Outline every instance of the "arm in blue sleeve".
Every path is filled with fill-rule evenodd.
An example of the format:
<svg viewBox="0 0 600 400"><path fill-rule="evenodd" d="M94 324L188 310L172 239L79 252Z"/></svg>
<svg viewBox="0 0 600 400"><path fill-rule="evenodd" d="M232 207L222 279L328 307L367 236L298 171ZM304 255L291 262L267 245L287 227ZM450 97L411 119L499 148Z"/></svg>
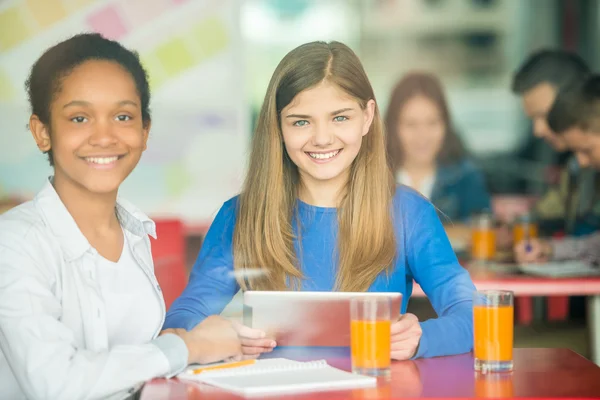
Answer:
<svg viewBox="0 0 600 400"><path fill-rule="evenodd" d="M414 357L429 357L458 354L468 352L472 349L473 341L473 322L472 301L473 293L476 289L467 271L459 264L448 239L433 206L429 202L423 208L412 227L409 226L407 253L408 265L413 275L429 299L439 318L421 322L423 332L417 353Z"/></svg>
<svg viewBox="0 0 600 400"><path fill-rule="evenodd" d="M175 300L167 314L163 328L183 328L190 330L208 316L220 314L225 307L239 290L239 286L233 275L233 255L232 246L235 223L235 214L236 200L231 200L224 204L215 218L204 240L201 250L193 268L188 284L181 296Z"/></svg>

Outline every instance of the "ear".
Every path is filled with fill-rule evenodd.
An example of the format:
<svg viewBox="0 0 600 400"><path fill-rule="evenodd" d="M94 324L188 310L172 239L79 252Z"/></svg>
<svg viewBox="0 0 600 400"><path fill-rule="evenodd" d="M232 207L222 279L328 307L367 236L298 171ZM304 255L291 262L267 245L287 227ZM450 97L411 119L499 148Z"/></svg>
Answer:
<svg viewBox="0 0 600 400"><path fill-rule="evenodd" d="M50 133L48 128L45 124L41 122L37 115L32 114L29 121L29 128L36 143L39 149L43 152L47 152L52 149L51 142Z"/></svg>
<svg viewBox="0 0 600 400"><path fill-rule="evenodd" d="M368 101L364 110L365 122L364 120L362 136L365 136L369 131L373 121L374 117L376 104L374 100L372 99Z"/></svg>
<svg viewBox="0 0 600 400"><path fill-rule="evenodd" d="M147 148L147 142L149 137L149 133L151 126L151 121L148 121L148 122L144 124L143 131L143 150L144 152Z"/></svg>

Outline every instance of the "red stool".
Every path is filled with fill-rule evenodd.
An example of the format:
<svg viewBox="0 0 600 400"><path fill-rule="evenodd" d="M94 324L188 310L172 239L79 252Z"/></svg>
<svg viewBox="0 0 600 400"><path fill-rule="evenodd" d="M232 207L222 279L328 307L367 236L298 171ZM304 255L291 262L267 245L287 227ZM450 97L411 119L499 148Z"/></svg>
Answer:
<svg viewBox="0 0 600 400"><path fill-rule="evenodd" d="M157 240L151 238L152 250L152 254L154 262L155 274L162 290L167 310L175 299L181 294L187 283L187 278L185 258L186 257L184 227L182 221L175 219L155 219L156 224Z"/></svg>
<svg viewBox="0 0 600 400"><path fill-rule="evenodd" d="M529 296L519 296L515 297L516 315L517 322L522 325L528 325L532 322L533 318L533 298Z"/></svg>
<svg viewBox="0 0 600 400"><path fill-rule="evenodd" d="M569 312L569 296L552 296L547 298L547 319L550 321L563 321L567 319Z"/></svg>

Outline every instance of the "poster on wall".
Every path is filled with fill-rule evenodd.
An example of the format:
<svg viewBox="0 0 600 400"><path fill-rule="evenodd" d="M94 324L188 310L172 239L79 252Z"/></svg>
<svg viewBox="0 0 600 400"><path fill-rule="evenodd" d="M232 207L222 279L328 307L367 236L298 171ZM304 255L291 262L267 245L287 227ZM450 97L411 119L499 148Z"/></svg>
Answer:
<svg viewBox="0 0 600 400"><path fill-rule="evenodd" d="M245 105L244 79L239 22L239 4L236 0L4 0L0 2L0 197L32 198L52 172L44 155L40 154L26 127L30 112L24 86L31 65L50 46L77 33L94 31L121 42L129 48L137 50L150 78L152 93L152 126L148 147L139 165L122 187L120 193L153 217L174 216L181 218L190 226L203 225L211 220L222 203L238 192L242 181L250 132L248 111Z"/></svg>

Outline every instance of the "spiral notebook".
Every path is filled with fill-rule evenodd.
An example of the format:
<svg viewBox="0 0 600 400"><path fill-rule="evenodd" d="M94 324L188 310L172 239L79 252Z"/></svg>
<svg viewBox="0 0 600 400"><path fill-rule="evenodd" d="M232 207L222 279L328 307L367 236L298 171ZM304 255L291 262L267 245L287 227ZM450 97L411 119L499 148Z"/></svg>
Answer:
<svg viewBox="0 0 600 400"><path fill-rule="evenodd" d="M329 366L325 360L306 362L301 362L285 359L258 360L254 365L236 368L208 371L197 374L184 373L177 376L181 379L197 381L245 396L260 396L313 391L337 390L376 386L377 382L376 378L354 374Z"/></svg>

